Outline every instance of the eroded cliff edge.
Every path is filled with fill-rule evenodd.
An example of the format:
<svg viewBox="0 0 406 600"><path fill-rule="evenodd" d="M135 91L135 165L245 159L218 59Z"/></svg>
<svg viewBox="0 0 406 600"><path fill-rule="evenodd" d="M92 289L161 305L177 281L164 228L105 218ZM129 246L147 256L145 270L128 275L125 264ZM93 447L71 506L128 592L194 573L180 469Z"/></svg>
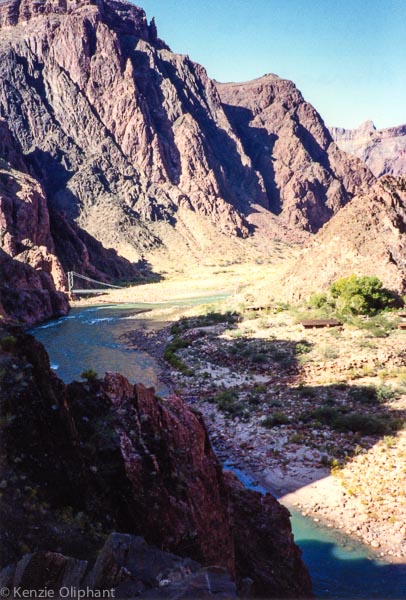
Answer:
<svg viewBox="0 0 406 600"><path fill-rule="evenodd" d="M2 419L1 482L2 503L1 564L6 566L28 552L49 551L92 561L109 532L116 531L139 535L160 548L198 561L202 565L223 567L241 585L251 578L253 595L283 598L310 597L311 591L310 580L292 536L288 512L269 494L264 496L246 489L230 474L225 475L213 451L200 413L194 412L177 396L162 400L141 385L134 386L118 374L106 374L104 379L64 385L50 369L48 358L43 346L17 328L5 330L3 326L0 335L0 395Z"/></svg>

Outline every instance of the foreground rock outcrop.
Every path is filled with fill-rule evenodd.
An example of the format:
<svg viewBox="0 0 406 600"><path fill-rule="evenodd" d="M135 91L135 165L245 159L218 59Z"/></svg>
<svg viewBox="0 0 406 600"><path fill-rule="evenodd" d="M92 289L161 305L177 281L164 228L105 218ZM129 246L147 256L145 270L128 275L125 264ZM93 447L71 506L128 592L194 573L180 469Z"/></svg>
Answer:
<svg viewBox="0 0 406 600"><path fill-rule="evenodd" d="M218 232L218 246L224 236L246 237L261 225L279 230L271 216L281 213L284 224L313 233L356 193L370 184L374 177L361 162L347 156L336 147L317 112L305 101L292 83L272 75L248 84L219 85L209 79L204 69L186 56L174 54L157 36L155 23L148 24L144 11L130 3L111 0L68 0L64 2L24 0L6 0L0 4L0 114L4 116L29 168L43 185L52 209L51 222L59 211L105 245L113 247L132 260L164 245L204 246L208 225ZM190 214L198 215L198 223L189 219Z"/></svg>
<svg viewBox="0 0 406 600"><path fill-rule="evenodd" d="M359 158L364 161L377 178L387 174L395 176L406 175L406 125L403 125L377 130L372 121L367 121L355 129L347 129L334 127L330 128L330 133L337 144L342 150Z"/></svg>
<svg viewBox="0 0 406 600"><path fill-rule="evenodd" d="M107 534L114 530L143 536L147 542L167 551L191 558L204 566L216 566L227 570L241 587L249 585L254 595L293 598L311 596L310 580L292 536L288 513L270 494L263 496L247 490L232 476L225 477L214 453L201 414L193 411L178 397L161 400L141 385L133 386L120 375L108 374L103 379L65 385L52 373L44 348L31 337L15 329L3 330L0 337L0 398L3 421L0 482L3 499L1 521L0 565L7 565L28 552L56 552L83 560L94 560Z"/></svg>
<svg viewBox="0 0 406 600"><path fill-rule="evenodd" d="M378 276L386 287L402 295L406 290L406 177L395 178L388 175L381 178L368 194L356 197L332 219L314 238L302 252L294 266L283 277L283 293L293 299L298 300L308 297L311 293L327 289L336 279L353 274Z"/></svg>
<svg viewBox="0 0 406 600"><path fill-rule="evenodd" d="M73 597L84 594L89 597L126 598L187 598L200 599L213 597L230 599L237 597L235 584L225 570L213 567L204 568L195 561L177 556L148 545L143 538L125 534L113 533L108 538L101 551L93 568L89 571L88 562L64 556L54 552L37 552L23 557L17 564L8 566L0 572L0 585L11 590L35 590L42 582L46 582L46 588L53 591L57 598L62 591L62 598L70 589Z"/></svg>

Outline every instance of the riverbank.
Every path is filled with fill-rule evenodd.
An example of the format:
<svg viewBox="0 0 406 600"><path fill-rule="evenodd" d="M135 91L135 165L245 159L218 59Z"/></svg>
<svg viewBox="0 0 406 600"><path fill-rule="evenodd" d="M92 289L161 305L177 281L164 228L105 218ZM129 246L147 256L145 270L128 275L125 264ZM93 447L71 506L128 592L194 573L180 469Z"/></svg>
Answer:
<svg viewBox="0 0 406 600"><path fill-rule="evenodd" d="M167 327L147 337L137 332L130 334L131 345L147 348L162 360L166 345L176 336L182 340L176 353L190 372L186 375L175 369L169 369L168 377L176 392L202 411L210 431L211 438L222 460L246 472L290 506L319 523L332 527L369 546L380 559L396 563L406 563L406 515L404 459L406 455L405 431L396 431L399 420L405 418L406 398L403 383L403 356L406 351L406 335L394 329L386 338L371 338L368 332L352 328L305 332L288 313L250 315L235 323L211 323L209 314L194 321L182 320L179 328ZM359 427L384 423L393 425L393 430L369 433L334 429L324 419L335 411L347 419L354 413L364 419Z"/></svg>

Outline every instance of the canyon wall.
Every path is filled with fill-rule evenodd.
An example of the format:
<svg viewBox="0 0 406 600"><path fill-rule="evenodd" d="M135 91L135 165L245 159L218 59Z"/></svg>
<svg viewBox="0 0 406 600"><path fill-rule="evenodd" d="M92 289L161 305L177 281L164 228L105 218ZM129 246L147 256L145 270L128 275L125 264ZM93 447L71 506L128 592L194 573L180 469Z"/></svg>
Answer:
<svg viewBox="0 0 406 600"><path fill-rule="evenodd" d="M361 162L342 153L333 142L318 113L304 99L292 83L271 75L247 84L218 84L209 78L204 68L183 55L175 54L158 38L155 23L148 24L144 11L131 4L112 0L62 1L7 0L0 5L0 113L20 147L29 170L43 185L51 211L51 227L61 212L68 224L74 223L107 247L113 247L132 260L147 258L152 249L178 244L179 238L167 232L184 227L183 235L199 244L199 222L217 230L219 246L224 236L246 237L260 228L256 214L268 225L276 215L280 215L280 233L286 225L295 231L315 232L357 192L364 191L374 178ZM192 225L181 217L186 212L198 216Z"/></svg>

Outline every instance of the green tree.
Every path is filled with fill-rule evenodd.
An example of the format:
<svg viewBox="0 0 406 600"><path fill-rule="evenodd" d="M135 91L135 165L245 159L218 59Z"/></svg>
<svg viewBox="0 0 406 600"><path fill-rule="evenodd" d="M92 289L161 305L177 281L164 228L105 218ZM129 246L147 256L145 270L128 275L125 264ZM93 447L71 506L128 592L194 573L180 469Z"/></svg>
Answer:
<svg viewBox="0 0 406 600"><path fill-rule="evenodd" d="M330 288L330 293L335 300L337 309L342 312L349 312L353 314L363 314L372 315L386 308L394 307L396 303L396 297L392 292L384 288L382 283L377 276L361 276L351 275L351 276L339 279Z"/></svg>

